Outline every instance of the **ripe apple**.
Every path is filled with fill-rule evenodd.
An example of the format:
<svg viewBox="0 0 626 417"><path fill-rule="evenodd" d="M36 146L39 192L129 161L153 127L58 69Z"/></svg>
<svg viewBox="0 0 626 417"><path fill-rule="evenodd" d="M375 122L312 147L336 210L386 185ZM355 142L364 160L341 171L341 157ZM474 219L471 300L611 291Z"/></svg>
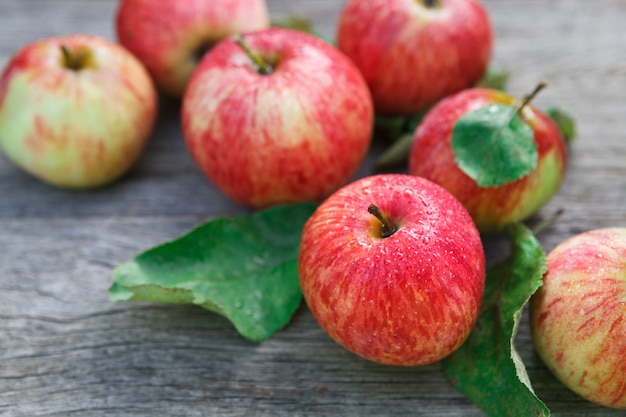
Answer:
<svg viewBox="0 0 626 417"><path fill-rule="evenodd" d="M232 39L222 41L205 56L192 76L182 104L182 128L188 148L198 166L219 189L238 202L255 208L298 201L319 201L348 181L361 164L369 147L373 125L373 106L370 93L358 69L337 49L312 35L289 29L273 28L247 34L244 41Z"/></svg>
<svg viewBox="0 0 626 417"><path fill-rule="evenodd" d="M134 56L121 46L105 39L83 34L74 34L35 41L25 46L11 58L0 78L0 145L8 158L18 166L47 183L65 188L91 188L111 182L127 172L141 154L153 128L157 111L157 95L151 79L143 66Z"/></svg>
<svg viewBox="0 0 626 417"><path fill-rule="evenodd" d="M336 342L357 355L382 364L408 366L424 365L442 359L461 345L472 329L477 318L484 289L485 271L485 256L478 231L464 207L445 189L425 179L404 174L379 174L354 181L334 193L321 204L305 224L299 255L299 274L301 287L307 304L320 325Z"/></svg>
<svg viewBox="0 0 626 417"><path fill-rule="evenodd" d="M516 180L493 186L483 186L461 169L452 146L453 132L460 119L479 110L484 111L499 108L493 106L506 106L513 109L520 101L509 94L496 90L481 88L472 88L452 95L441 101L429 111L415 131L409 157L409 173L427 178L444 187L459 199L467 209L481 232L493 232L501 230L506 224L524 220L548 202L561 186L566 170L567 153L565 141L558 127L549 116L527 102L518 109L517 114L528 131L530 144L535 147L536 165L529 173ZM502 165L506 170L512 162L517 162L518 154L512 153L513 160ZM490 148L485 154L496 154ZM507 138L499 140L506 145Z"/></svg>
<svg viewBox="0 0 626 417"><path fill-rule="evenodd" d="M547 271L544 276L544 284L531 299L529 307L531 332L538 353L547 366L564 385L586 399L607 407L626 409L626 228L608 228L588 231L570 238L560 244L550 252L547 258Z"/></svg>
<svg viewBox="0 0 626 417"><path fill-rule="evenodd" d="M493 39L492 28L485 7L477 0L348 0L340 15L337 34L337 46L352 59L363 74L371 90L377 112L386 115L403 115L419 113L439 100L462 89L472 87L484 74L491 58Z"/></svg>
<svg viewBox="0 0 626 417"><path fill-rule="evenodd" d="M159 90L172 97L179 98L183 96L184 90L193 71L204 53L216 43L226 37L245 32L269 27L269 14L264 0L222 0L218 1L204 0L121 0L117 9L116 22L116 30L119 41L142 61L155 81Z"/></svg>

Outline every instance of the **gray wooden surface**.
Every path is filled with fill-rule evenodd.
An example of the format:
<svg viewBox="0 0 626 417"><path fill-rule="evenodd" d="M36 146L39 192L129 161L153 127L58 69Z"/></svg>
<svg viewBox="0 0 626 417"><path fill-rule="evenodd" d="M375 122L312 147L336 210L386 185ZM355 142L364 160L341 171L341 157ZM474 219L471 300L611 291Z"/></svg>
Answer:
<svg viewBox="0 0 626 417"><path fill-rule="evenodd" d="M150 246L173 238L214 215L241 213L245 209L226 199L209 184L194 166L182 143L177 103L162 101L159 121L147 150L131 174L112 186L89 192L71 192L53 189L21 173L0 154L0 416L304 416L481 416L485 415L450 385L437 364L415 369L392 368L369 363L344 351L321 331L304 304L287 328L263 344L246 343L223 318L195 307L108 302L112 268ZM626 3L621 0L586 1L582 0L487 0L496 33L495 63L511 71L509 90L517 95L529 92L540 79L550 84L535 102L539 106L559 105L576 117L580 136L572 146L569 171L562 190L535 220L563 207L565 214L539 236L547 251L572 234L599 227L626 226L626 97ZM114 0L0 0L0 66L4 66L12 53L27 42L46 36L86 31L113 39ZM537 392L557 416L623 416L625 412L597 407L571 394L551 376L533 351L525 317L516 342ZM341 0L267 0L273 16L296 12L312 18L319 31L332 38ZM497 237L486 237L487 256L493 261L507 252L506 243ZM374 150L358 176L370 173Z"/></svg>

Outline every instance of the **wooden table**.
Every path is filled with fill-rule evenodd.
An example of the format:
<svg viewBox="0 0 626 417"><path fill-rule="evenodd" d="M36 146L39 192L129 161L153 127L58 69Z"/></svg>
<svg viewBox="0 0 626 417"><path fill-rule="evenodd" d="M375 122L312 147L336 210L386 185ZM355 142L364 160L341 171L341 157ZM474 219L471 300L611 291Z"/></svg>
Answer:
<svg viewBox="0 0 626 417"><path fill-rule="evenodd" d="M412 369L386 367L363 361L339 347L326 336L303 304L288 327L260 345L244 341L225 319L197 307L109 302L108 293L113 267L153 245L173 238L212 216L244 212L243 208L225 198L199 173L183 145L177 104L163 99L158 123L146 152L128 177L106 188L85 192L72 192L51 188L25 175L0 155L0 416L388 416L481 416L485 414L449 385L438 364ZM487 0L496 34L495 63L511 72L508 90L518 95L528 92L542 79L550 85L534 102L540 106L558 105L575 116L580 134L572 146L569 172L560 193L539 214L540 218L562 207L565 215L539 236L547 251L569 236L595 227L626 226L626 35L626 6L622 0L587 1ZM0 0L0 65L4 65L15 50L37 38L74 32L88 32L114 39L113 22L116 0ZM571 393L551 376L533 351L525 316L516 342L537 392L557 416L624 416L624 412L594 406ZM332 38L341 0L267 0L273 16L296 12L312 18L318 31ZM484 239L489 259L506 250L506 243L492 236ZM372 169L373 154L357 175L367 175Z"/></svg>

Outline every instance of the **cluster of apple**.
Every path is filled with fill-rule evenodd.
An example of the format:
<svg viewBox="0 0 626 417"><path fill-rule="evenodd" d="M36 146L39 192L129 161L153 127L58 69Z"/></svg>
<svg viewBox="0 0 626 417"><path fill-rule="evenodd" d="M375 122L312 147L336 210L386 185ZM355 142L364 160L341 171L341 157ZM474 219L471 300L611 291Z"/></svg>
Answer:
<svg viewBox="0 0 626 417"><path fill-rule="evenodd" d="M137 160L151 133L157 112L157 91L181 100L182 133L194 161L213 183L229 197L252 208L304 201L322 202L304 228L299 257L299 273L303 295L314 316L333 339L351 351L370 360L393 365L421 365L442 359L461 345L476 322L485 285L485 257L479 233L496 232L535 213L557 192L565 174L567 154L562 132L550 117L530 104L533 95L518 99L500 91L475 87L491 60L493 34L487 12L478 0L347 0L339 19L336 46L305 32L271 26L264 0L180 1L121 0L116 14L117 43L83 34L45 39L26 46L10 60L0 79L0 145L9 159L41 180L62 187L87 189L119 179ZM606 231L593 236L614 250L582 267L566 263L576 241L550 258L546 284L531 306L533 329L539 352L568 386L586 386L577 392L602 404L626 407L626 371L622 362L610 378L621 383L621 393L589 394L609 385L590 371L581 376L572 371L581 354L569 356L563 334L576 334L588 324L565 314L573 308L592 308L569 299L575 294L583 300L603 295L578 283L551 283L576 270L606 267L625 253L626 241ZM407 174L377 174L348 183L367 155L377 115L406 116L428 111L413 135ZM619 364L625 353L626 322L623 312L605 332L619 335L605 340L588 325L589 337L574 342L583 346L587 338L605 346ZM586 361L600 361L585 349ZM593 317L605 324L607 317Z"/></svg>

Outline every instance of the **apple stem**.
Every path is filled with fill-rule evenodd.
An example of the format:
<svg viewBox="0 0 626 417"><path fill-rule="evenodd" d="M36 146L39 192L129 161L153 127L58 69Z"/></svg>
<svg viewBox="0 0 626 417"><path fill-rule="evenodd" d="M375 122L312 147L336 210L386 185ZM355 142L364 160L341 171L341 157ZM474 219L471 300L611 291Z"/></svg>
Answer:
<svg viewBox="0 0 626 417"><path fill-rule="evenodd" d="M540 91L547 87L547 83L541 80L535 88L531 93L525 96L520 100L518 102L514 107L516 113L518 113L536 97Z"/></svg>
<svg viewBox="0 0 626 417"><path fill-rule="evenodd" d="M441 0L422 0L422 4L427 8L432 9L443 7L442 6Z"/></svg>
<svg viewBox="0 0 626 417"><path fill-rule="evenodd" d="M381 237L385 238L389 237L397 231L396 225L390 220L388 216L381 212L379 208L373 203L368 206L368 212L376 217L380 221L382 225L381 232Z"/></svg>
<svg viewBox="0 0 626 417"><path fill-rule="evenodd" d="M247 44L244 39L242 35L238 35L234 37L234 41L243 49L248 56L253 62L256 67L258 72L263 75L271 74L273 70L271 66L266 63L259 55L253 52Z"/></svg>
<svg viewBox="0 0 626 417"><path fill-rule="evenodd" d="M67 46L63 44L60 46L64 61L65 67L74 71L78 71L85 67L85 61L87 58L87 54L83 51L72 53Z"/></svg>

